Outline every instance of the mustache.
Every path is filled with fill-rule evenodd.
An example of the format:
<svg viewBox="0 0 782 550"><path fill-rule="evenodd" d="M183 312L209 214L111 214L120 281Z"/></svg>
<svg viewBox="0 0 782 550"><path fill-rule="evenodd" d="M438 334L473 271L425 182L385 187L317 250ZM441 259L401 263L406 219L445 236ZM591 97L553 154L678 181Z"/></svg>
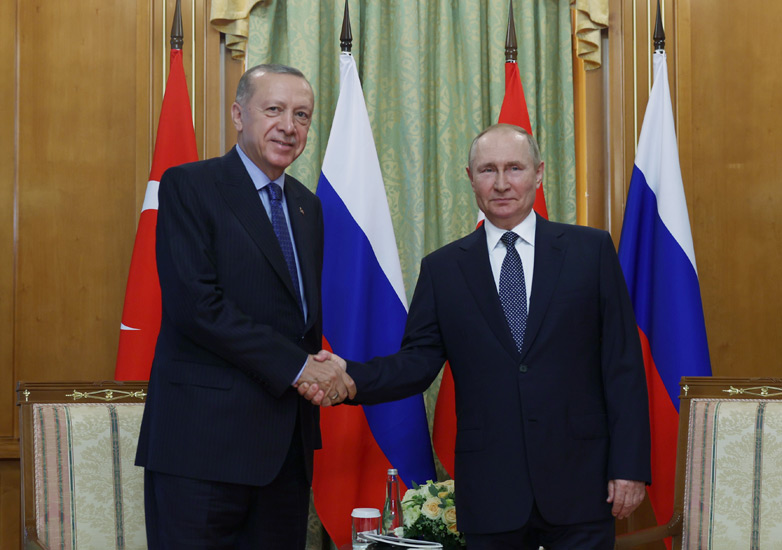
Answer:
<svg viewBox="0 0 782 550"><path fill-rule="evenodd" d="M276 137L278 138L273 138L272 141L273 141L287 145L291 145L292 146L296 145L297 141L295 138L291 139L282 138L280 137Z"/></svg>

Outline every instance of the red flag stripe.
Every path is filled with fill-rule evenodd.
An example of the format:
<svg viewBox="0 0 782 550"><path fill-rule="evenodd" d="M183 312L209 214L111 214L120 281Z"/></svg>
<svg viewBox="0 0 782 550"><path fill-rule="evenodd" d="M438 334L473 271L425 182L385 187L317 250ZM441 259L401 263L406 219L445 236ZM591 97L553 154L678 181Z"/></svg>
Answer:
<svg viewBox="0 0 782 550"><path fill-rule="evenodd" d="M678 429L679 415L660 376L653 359L648 339L639 327L639 335L641 342L648 387L650 414L651 438L651 448L655 450L651 456L652 478L653 482L647 490L654 513L659 522L665 523L672 517L673 511L674 483L678 438ZM672 539L665 539L666 545L670 550Z"/></svg>

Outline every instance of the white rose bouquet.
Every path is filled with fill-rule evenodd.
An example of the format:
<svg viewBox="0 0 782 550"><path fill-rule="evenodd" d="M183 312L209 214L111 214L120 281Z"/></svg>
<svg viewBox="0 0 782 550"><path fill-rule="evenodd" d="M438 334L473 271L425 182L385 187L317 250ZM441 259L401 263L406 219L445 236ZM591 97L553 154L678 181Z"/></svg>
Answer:
<svg viewBox="0 0 782 550"><path fill-rule="evenodd" d="M407 490L402 500L402 504L404 523L403 536L409 538L415 538L442 543L444 550L462 550L465 546L464 536L457 530L454 488L453 479L442 482L434 482L430 480L424 485L420 486L414 483L412 489Z"/></svg>

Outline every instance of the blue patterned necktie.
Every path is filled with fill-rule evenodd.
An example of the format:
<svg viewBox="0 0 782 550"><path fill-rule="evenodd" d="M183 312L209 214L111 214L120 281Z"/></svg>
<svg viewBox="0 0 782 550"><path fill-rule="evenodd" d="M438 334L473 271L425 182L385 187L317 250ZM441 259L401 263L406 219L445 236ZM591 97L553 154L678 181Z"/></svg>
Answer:
<svg viewBox="0 0 782 550"><path fill-rule="evenodd" d="M303 310L301 299L300 289L293 248L286 219L284 213L282 205L282 190L279 185L274 182L270 182L265 188L270 200L271 222L284 256L292 280L297 301L299 308Z"/></svg>
<svg viewBox="0 0 782 550"><path fill-rule="evenodd" d="M518 351L521 352L527 320L527 301L525 280L522 262L515 245L518 235L509 230L500 238L506 247L506 254L501 267L499 286L499 297L509 326Z"/></svg>

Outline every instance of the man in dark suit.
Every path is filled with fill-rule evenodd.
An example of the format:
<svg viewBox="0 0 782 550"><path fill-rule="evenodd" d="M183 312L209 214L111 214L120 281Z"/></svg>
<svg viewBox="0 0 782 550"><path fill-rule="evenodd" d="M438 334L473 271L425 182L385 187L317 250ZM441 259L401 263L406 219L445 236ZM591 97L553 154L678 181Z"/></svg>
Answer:
<svg viewBox="0 0 782 550"><path fill-rule="evenodd" d="M455 383L457 423L455 478L459 530L465 533L469 550L536 548L579 550L614 548L614 518L625 518L641 503L650 474L650 436L645 378L637 327L610 234L591 228L549 222L532 212L536 190L542 183L544 166L535 140L520 127L496 124L478 135L470 149L468 173L478 205L487 217L483 227L423 258L400 352L362 364L348 362L348 371L358 387L355 402L372 403L401 398L427 389L446 359L450 362ZM300 384L300 393L317 403L327 396L315 386Z"/></svg>
<svg viewBox="0 0 782 550"><path fill-rule="evenodd" d="M262 65L246 71L239 84L231 115L238 133L237 146L225 156L169 169L160 182L157 233L157 257L163 312L135 463L145 468L145 503L149 549L233 548L291 550L305 546L313 450L320 446L319 412L297 394L293 384L305 381L323 384L333 403L354 394L352 381L335 361L316 362L313 355L321 348L321 281L323 234L321 205L315 195L284 171L304 150L314 105L312 88L300 71L286 66Z"/></svg>

